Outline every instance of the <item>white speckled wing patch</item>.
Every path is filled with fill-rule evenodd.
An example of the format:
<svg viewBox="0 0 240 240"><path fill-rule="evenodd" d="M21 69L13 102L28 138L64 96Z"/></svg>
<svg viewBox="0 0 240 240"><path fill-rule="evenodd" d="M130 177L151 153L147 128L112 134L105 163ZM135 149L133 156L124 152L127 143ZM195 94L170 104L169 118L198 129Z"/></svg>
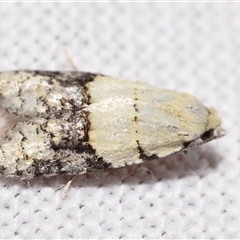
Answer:
<svg viewBox="0 0 240 240"><path fill-rule="evenodd" d="M92 171L121 167L163 157L183 150L189 147L209 141L222 135L221 121L216 112L213 108L207 108L197 99L189 94L168 90L160 89L143 83L128 81L90 73L69 72L23 71L21 72L8 72L0 74L0 173L8 177L17 177L21 179L30 179L36 176L52 176L61 174L74 175Z"/></svg>

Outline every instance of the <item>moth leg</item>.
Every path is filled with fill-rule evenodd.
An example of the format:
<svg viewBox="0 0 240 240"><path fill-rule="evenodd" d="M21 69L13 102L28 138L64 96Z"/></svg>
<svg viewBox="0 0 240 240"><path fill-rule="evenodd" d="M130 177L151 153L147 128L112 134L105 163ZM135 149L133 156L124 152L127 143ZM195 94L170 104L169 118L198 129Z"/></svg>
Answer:
<svg viewBox="0 0 240 240"><path fill-rule="evenodd" d="M70 187L75 177L75 176L76 175L72 176L70 180L68 182L64 188L62 196L62 200L63 199L66 197Z"/></svg>
<svg viewBox="0 0 240 240"><path fill-rule="evenodd" d="M71 56L67 50L64 51L64 52L68 61L70 64L73 70L78 71L77 67L76 66L73 61L72 57Z"/></svg>

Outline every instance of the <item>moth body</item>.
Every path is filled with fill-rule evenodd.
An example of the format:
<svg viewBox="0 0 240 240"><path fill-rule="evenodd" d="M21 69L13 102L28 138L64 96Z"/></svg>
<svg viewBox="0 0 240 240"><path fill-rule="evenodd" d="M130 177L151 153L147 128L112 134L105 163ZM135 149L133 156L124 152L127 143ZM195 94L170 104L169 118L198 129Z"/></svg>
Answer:
<svg viewBox="0 0 240 240"><path fill-rule="evenodd" d="M121 167L167 156L174 153L180 152L192 146L206 142L222 136L221 121L215 109L206 107L197 99L191 95L170 90L160 89L144 83L128 81L90 73L68 72L21 71L0 73L0 173L8 177L14 177L22 179L30 179L38 176L75 175L98 170L104 170Z"/></svg>

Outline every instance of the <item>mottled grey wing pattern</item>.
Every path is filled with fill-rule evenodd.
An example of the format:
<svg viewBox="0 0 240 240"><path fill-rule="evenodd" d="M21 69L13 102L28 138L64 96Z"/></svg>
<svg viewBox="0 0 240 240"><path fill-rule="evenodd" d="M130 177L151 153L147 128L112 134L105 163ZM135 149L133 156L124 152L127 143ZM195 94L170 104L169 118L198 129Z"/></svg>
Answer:
<svg viewBox="0 0 240 240"><path fill-rule="evenodd" d="M105 163L102 158L96 156L95 151L88 142L88 132L90 125L88 118L88 112L86 108L90 100L90 96L87 92L86 83L94 80L96 74L76 72L25 71L23 72L14 72L4 73L0 75L1 106L6 112L8 118L15 118L16 120L14 128L7 132L3 140L1 140L0 171L4 175L22 178L31 178L34 176L48 176L62 174L70 174L74 175L89 171L104 170L108 168L110 164ZM11 102L18 97L21 108L13 108ZM8 148L12 148L12 151L19 152L18 156L7 154ZM10 92L5 89L11 85L19 90ZM25 146L26 144L31 144L32 152ZM54 100L54 93L58 97ZM21 134L20 138L15 136ZM29 134L32 135L30 140ZM36 106L31 105L36 104Z"/></svg>

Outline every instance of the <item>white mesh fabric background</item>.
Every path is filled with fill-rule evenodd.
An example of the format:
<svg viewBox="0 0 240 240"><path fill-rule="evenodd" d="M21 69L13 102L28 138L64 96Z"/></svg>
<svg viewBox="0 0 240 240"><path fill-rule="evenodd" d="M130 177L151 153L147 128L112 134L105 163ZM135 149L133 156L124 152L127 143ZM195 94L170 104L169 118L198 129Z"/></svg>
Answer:
<svg viewBox="0 0 240 240"><path fill-rule="evenodd" d="M188 92L196 96L208 106L215 106L223 120L223 125L227 132L225 137L190 151L185 155L172 156L161 160L108 172L82 175L75 179L65 200L60 199L68 178L35 179L28 184L20 181L0 178L0 238L120 238L127 239L196 238L240 238L240 174L239 127L240 61L240 3L35 3L2 3L0 5L0 71L27 69L50 70L72 70L64 51L68 52L79 71L87 71L131 79L138 79L160 87Z"/></svg>

